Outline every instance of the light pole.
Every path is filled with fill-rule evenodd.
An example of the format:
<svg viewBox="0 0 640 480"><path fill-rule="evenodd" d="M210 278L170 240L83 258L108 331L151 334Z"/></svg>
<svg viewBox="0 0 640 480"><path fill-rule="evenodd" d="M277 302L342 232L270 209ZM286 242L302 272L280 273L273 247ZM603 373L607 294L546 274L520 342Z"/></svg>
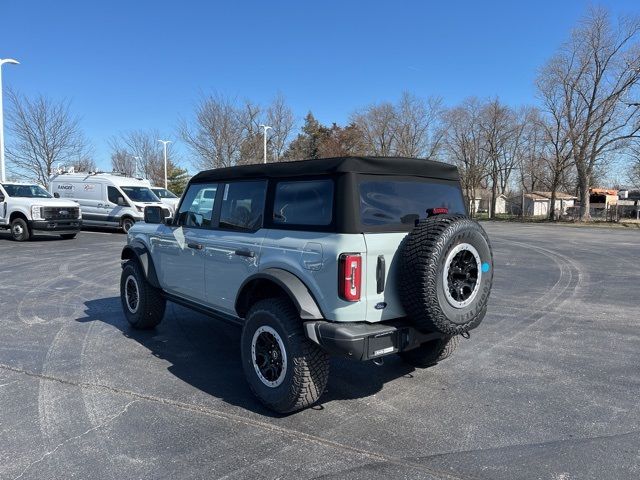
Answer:
<svg viewBox="0 0 640 480"><path fill-rule="evenodd" d="M161 143L163 143L164 151L164 188L166 189L168 188L167 173L167 144L173 142L166 140L157 140Z"/></svg>
<svg viewBox="0 0 640 480"><path fill-rule="evenodd" d="M134 171L135 169L134 175L136 176L141 175L140 171L139 166L141 162L142 158L141 156L131 156L134 158L135 162Z"/></svg>
<svg viewBox="0 0 640 480"><path fill-rule="evenodd" d="M268 163L267 162L267 130L272 129L272 128L273 127L261 124L260 123L259 127L264 129L264 135L263 133L264 139L264 164Z"/></svg>
<svg viewBox="0 0 640 480"><path fill-rule="evenodd" d="M4 182L6 181L5 160L4 130L3 127L3 115L2 92L2 67L5 63L10 64L14 64L18 65L20 63L13 59L7 58L9 59L0 59L0 181Z"/></svg>

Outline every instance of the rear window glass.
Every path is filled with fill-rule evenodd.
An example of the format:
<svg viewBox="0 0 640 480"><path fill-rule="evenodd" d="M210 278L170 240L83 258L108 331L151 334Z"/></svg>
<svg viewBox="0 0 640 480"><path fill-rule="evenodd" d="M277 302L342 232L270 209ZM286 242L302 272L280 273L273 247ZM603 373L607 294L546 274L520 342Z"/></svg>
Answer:
<svg viewBox="0 0 640 480"><path fill-rule="evenodd" d="M360 211L361 223L366 226L405 225L413 225L416 220L426 218L427 209L445 207L451 214L465 214L464 202L458 185L453 183L413 180L362 180L359 185L360 199Z"/></svg>
<svg viewBox="0 0 640 480"><path fill-rule="evenodd" d="M279 182L276 187L273 216L273 223L277 225L307 225L326 226L332 223L333 197L333 180L310 180L305 181Z"/></svg>

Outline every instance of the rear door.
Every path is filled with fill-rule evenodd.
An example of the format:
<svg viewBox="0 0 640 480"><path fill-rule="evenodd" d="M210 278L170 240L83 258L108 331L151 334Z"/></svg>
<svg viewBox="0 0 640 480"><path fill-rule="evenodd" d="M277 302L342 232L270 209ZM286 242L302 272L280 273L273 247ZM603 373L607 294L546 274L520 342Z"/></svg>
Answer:
<svg viewBox="0 0 640 480"><path fill-rule="evenodd" d="M458 182L412 177L379 177L362 175L358 182L359 204L359 217L367 249L366 260L366 278L365 289L367 300L367 321L377 321L395 318L405 315L398 295L398 263L402 253L400 248L404 238L413 228L416 221L427 217L427 209L442 208L453 214L466 214L460 188Z"/></svg>
<svg viewBox="0 0 640 480"><path fill-rule="evenodd" d="M224 183L220 185L223 193L217 197L222 201L219 207L219 221L217 227L204 238L205 282L207 304L230 315L235 315L235 302L238 291L245 279L258 271L263 243L266 231L263 227L267 180L249 180Z"/></svg>

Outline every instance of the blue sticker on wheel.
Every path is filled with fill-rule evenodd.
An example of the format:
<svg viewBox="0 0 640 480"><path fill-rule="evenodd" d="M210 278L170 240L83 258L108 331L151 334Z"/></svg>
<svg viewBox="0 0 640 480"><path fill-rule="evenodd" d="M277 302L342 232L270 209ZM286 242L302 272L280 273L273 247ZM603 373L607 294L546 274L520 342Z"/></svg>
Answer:
<svg viewBox="0 0 640 480"><path fill-rule="evenodd" d="M487 273L490 269L490 267L489 263L485 262L483 262L481 268L483 273Z"/></svg>

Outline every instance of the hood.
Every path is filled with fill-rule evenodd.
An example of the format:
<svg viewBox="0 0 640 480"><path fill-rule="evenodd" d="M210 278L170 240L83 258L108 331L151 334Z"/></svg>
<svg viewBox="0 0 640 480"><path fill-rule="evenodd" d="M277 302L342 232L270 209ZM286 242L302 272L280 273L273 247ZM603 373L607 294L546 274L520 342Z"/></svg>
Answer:
<svg viewBox="0 0 640 480"><path fill-rule="evenodd" d="M59 207L79 207L79 203L71 200L59 198L37 198L15 197L11 198L15 200L20 200L26 203L34 205L48 206Z"/></svg>

